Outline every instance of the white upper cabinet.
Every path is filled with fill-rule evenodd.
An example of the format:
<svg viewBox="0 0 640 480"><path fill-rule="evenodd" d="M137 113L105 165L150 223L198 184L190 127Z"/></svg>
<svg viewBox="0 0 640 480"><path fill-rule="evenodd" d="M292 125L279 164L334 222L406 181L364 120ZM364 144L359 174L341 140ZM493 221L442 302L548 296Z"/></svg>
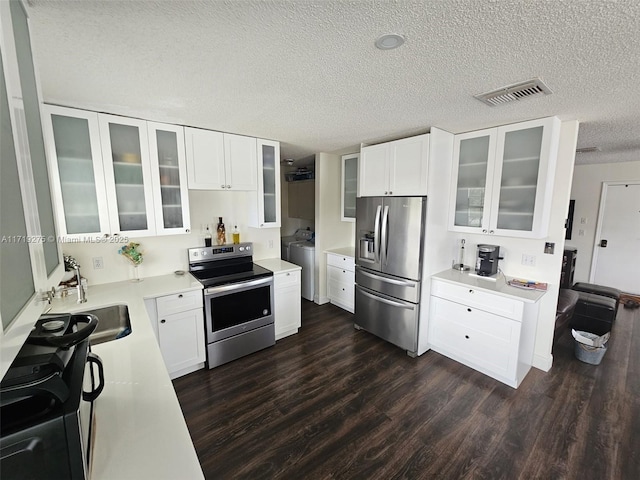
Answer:
<svg viewBox="0 0 640 480"><path fill-rule="evenodd" d="M0 379L4 375L22 346L34 323L47 305L41 293L59 282L64 272L61 249L57 242L58 233L53 211L41 118L40 87L32 57L28 15L21 1L0 2L0 151L1 155L0 182L0 296Z"/></svg>
<svg viewBox="0 0 640 480"><path fill-rule="evenodd" d="M555 117L542 119L485 130L456 135L454 150L453 183L451 193L450 229L456 231L518 237L541 238L547 236L554 176L559 141L560 121Z"/></svg>
<svg viewBox="0 0 640 480"><path fill-rule="evenodd" d="M176 233L186 233L190 231L190 217L188 201L187 178L184 138L184 127L151 122L147 122L148 135L150 150L151 172L155 209L155 222L156 234L161 235Z"/></svg>
<svg viewBox="0 0 640 480"><path fill-rule="evenodd" d="M258 228L276 228L281 226L281 204L280 181L280 149L279 142L257 139L257 191L251 193L251 201L249 216L249 225Z"/></svg>
<svg viewBox="0 0 640 480"><path fill-rule="evenodd" d="M342 165L341 172L341 221L350 222L355 222L356 205L357 183L358 161L361 155L356 153L355 154L343 155L341 158Z"/></svg>
<svg viewBox="0 0 640 480"><path fill-rule="evenodd" d="M224 133L226 189L237 190L254 191L257 187L257 138L231 134Z"/></svg>
<svg viewBox="0 0 640 480"><path fill-rule="evenodd" d="M188 233L190 228L183 127L75 109L46 105L44 127L49 155L52 187L60 233L68 239L85 239L98 236L121 235L132 237Z"/></svg>
<svg viewBox="0 0 640 480"><path fill-rule="evenodd" d="M102 161L97 113L48 105L44 105L45 117L44 126L51 176L51 187L59 208L56 209L60 234L69 239L84 237L88 235L101 236L109 234L110 230L104 171Z"/></svg>
<svg viewBox="0 0 640 480"><path fill-rule="evenodd" d="M188 181L188 189L218 190L226 188L224 149L224 142L223 133L189 127L185 127L185 138L187 165Z"/></svg>
<svg viewBox="0 0 640 480"><path fill-rule="evenodd" d="M107 193L111 233L117 235L125 235L133 237L155 235L155 224L149 146L146 122L142 120L99 114L99 121L104 171Z"/></svg>
<svg viewBox="0 0 640 480"><path fill-rule="evenodd" d="M257 187L257 142L255 138L187 127L185 133L188 179L188 189L217 190L235 190L254 191Z"/></svg>
<svg viewBox="0 0 640 480"><path fill-rule="evenodd" d="M429 135L425 134L381 144L362 147L358 168L358 184L357 188L359 197L374 196L418 196L427 195Z"/></svg>

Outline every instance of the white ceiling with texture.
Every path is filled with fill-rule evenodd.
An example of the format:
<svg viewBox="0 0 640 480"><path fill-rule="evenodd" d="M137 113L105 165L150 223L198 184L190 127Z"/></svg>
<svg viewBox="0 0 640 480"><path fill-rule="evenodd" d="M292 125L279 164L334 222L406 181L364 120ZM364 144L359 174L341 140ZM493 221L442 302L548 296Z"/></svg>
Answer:
<svg viewBox="0 0 640 480"><path fill-rule="evenodd" d="M581 121L578 147L599 146L600 152L577 155L577 164L640 160L640 6L639 0L466 0L424 1L264 0L210 1L198 0L100 1L28 0L37 66L45 102L280 140L283 157L298 159L317 152L329 152L428 131L433 126L457 133L552 115ZM478 101L472 95L535 77L541 77L554 93L492 108ZM374 40L384 33L401 33L407 40L399 50L382 51L375 48Z"/></svg>

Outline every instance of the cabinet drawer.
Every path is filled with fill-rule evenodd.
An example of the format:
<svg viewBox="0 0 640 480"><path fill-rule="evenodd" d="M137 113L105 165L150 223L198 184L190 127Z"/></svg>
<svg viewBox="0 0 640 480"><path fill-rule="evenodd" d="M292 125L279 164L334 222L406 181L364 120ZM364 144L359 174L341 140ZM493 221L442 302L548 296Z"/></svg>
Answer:
<svg viewBox="0 0 640 480"><path fill-rule="evenodd" d="M327 266L327 277L329 282L334 282L347 285L353 285L355 282L355 274L353 271L333 266Z"/></svg>
<svg viewBox="0 0 640 480"><path fill-rule="evenodd" d="M354 258L352 257L328 253L327 256L327 265L336 266L334 267L342 268L347 270L354 271L355 265Z"/></svg>
<svg viewBox="0 0 640 480"><path fill-rule="evenodd" d="M299 269L295 271L279 273L274 275L274 288L278 289L283 288L290 286L294 286L300 284L301 280L301 274Z"/></svg>
<svg viewBox="0 0 640 480"><path fill-rule="evenodd" d="M481 290L474 287L461 285L456 285L434 279L432 282L432 295L459 303L467 306L481 309L487 312L503 316L514 320L521 321L523 313L523 302L515 299L506 298L506 297Z"/></svg>
<svg viewBox="0 0 640 480"><path fill-rule="evenodd" d="M340 304L346 305L353 308L354 302L354 283L348 284L332 281L330 280L327 285L328 287L328 296L332 302L336 302Z"/></svg>
<svg viewBox="0 0 640 480"><path fill-rule="evenodd" d="M159 317L202 307L203 305L203 297L201 289L187 292L173 294L156 298L157 312Z"/></svg>
<svg viewBox="0 0 640 480"><path fill-rule="evenodd" d="M442 349L444 353L451 353L459 360L473 368L484 369L505 377L514 376L517 363L519 342L521 326L519 322L439 298L432 298L429 334L431 343L436 350Z"/></svg>

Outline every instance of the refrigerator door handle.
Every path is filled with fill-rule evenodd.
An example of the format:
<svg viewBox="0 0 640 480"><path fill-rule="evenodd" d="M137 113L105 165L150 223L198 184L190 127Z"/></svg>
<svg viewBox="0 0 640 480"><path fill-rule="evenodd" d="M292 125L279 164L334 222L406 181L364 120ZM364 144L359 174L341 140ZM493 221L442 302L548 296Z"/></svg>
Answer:
<svg viewBox="0 0 640 480"><path fill-rule="evenodd" d="M378 205L376 210L374 228L374 258L376 263L379 263L381 259L380 258L380 221L381 205Z"/></svg>
<svg viewBox="0 0 640 480"><path fill-rule="evenodd" d="M383 277L369 273L361 269L359 269L360 274L374 279L382 281L386 283L389 283L397 285L404 286L411 288L415 288L417 283L413 282L407 282L399 280L392 279L387 277Z"/></svg>
<svg viewBox="0 0 640 480"><path fill-rule="evenodd" d="M364 295L376 301L391 305L395 307L398 307L411 310L415 310L415 305L411 304L407 304L393 301L388 299L377 296L369 293L363 289L360 289L360 292Z"/></svg>
<svg viewBox="0 0 640 480"><path fill-rule="evenodd" d="M387 251L388 243L387 245L388 238L387 240L388 234L388 220L389 206L385 204L384 210L382 215L381 236L381 247L380 245L381 255L384 260L381 261L381 265L383 262L386 266L387 255ZM384 255L381 254L384 253Z"/></svg>

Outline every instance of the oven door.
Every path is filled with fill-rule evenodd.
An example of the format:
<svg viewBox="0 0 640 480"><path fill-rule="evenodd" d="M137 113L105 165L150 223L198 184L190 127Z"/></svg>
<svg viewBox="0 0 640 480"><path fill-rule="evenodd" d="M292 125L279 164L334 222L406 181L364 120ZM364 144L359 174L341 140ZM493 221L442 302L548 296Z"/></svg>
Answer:
<svg viewBox="0 0 640 480"><path fill-rule="evenodd" d="M273 323L274 319L272 310L273 306L273 276L258 279L208 288L204 293L205 315L207 338L207 343L215 342Z"/></svg>

